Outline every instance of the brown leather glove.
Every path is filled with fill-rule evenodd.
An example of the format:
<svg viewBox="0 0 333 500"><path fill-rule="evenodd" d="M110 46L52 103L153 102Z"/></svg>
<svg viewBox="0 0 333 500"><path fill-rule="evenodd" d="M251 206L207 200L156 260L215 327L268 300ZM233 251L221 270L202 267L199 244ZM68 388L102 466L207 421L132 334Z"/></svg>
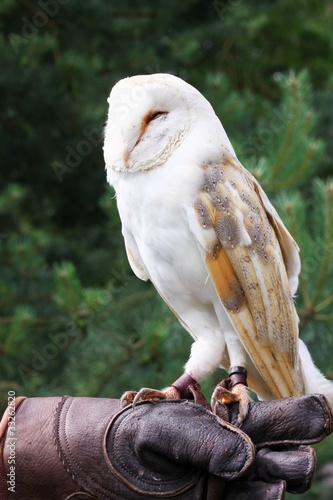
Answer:
<svg viewBox="0 0 333 500"><path fill-rule="evenodd" d="M266 499L266 488L275 485L277 495L279 484L281 489L281 496L271 496L278 499L284 498L284 490L297 494L303 493L310 488L316 463L314 450L307 445L316 443L325 438L333 429L333 417L325 397L321 395L311 395L272 401L263 401L250 404L249 413L241 428L250 437L256 448L256 456L252 465L241 478L228 483L225 490L225 499L230 500L237 498L237 493L247 493L246 500ZM238 416L238 404L227 406L218 403L215 411L221 418L232 423L236 423Z"/></svg>
<svg viewBox="0 0 333 500"><path fill-rule="evenodd" d="M15 442L7 430L1 440L3 449L0 497L18 500L99 499L179 498L184 499L205 499L209 500L231 498L259 498L263 500L283 499L286 482L295 479L295 472L290 474L291 464L295 465L297 482L309 484L314 468L314 453L294 450L266 452L266 446L310 443L318 441L332 431L331 418L325 399L319 395L273 402L253 404L244 427L252 439L263 446L255 457L255 448L247 434L227 423L201 406L187 401L164 401L156 404L145 403L119 411L119 400L87 398L33 398L24 400L16 411L15 422ZM266 473L281 465L285 465L278 476L273 478ZM15 462L14 477L9 464L14 449ZM260 474L265 475L266 484L259 480ZM10 482L13 478L14 490L9 491Z"/></svg>

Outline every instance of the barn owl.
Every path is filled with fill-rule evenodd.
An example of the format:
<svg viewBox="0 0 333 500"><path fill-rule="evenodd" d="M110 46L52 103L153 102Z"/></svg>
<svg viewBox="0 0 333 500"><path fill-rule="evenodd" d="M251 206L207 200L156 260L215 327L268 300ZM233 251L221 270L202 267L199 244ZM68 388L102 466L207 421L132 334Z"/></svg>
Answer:
<svg viewBox="0 0 333 500"><path fill-rule="evenodd" d="M108 99L109 111L105 134L104 155L108 182L114 187L128 259L135 274L142 280L149 280L194 340L181 384L176 383L163 391L141 389L135 399L175 398L183 395L183 382L202 381L219 367L241 374L231 391L218 385L213 396L225 402L240 401L239 424L246 417L248 398L245 388L245 374L249 387L262 399L280 398L314 392L324 393L333 408L333 385L316 368L305 345L298 337L298 319L293 298L297 290L300 268L299 249L257 181L240 163L222 125L212 107L199 91L178 77L167 74L128 77L115 84Z"/></svg>

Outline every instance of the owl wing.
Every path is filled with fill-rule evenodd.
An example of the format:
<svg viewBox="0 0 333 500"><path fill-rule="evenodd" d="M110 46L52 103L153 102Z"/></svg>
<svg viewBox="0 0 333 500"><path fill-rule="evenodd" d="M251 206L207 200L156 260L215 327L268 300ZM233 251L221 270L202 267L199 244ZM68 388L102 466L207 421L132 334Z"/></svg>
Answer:
<svg viewBox="0 0 333 500"><path fill-rule="evenodd" d="M123 227L122 231L124 238L127 257L133 272L140 279L144 281L151 279L147 269L143 262L138 248L135 240L130 231L127 231L125 227ZM196 340L197 338L195 334L189 327L184 320L173 307L172 305L163 292L160 288L155 286L155 288L161 297L168 306L183 327L189 332L192 337Z"/></svg>
<svg viewBox="0 0 333 500"><path fill-rule="evenodd" d="M133 271L138 278L146 282L149 278L149 274L142 260L135 240L130 231L128 231L123 225L122 231L125 243L125 247L129 263Z"/></svg>
<svg viewBox="0 0 333 500"><path fill-rule="evenodd" d="M252 175L246 171L235 158L224 156L222 163L212 163L203 166L204 174L204 183L189 216L190 226L200 246L206 266L219 298L245 349L268 386L276 397L285 397L302 393L303 386L298 363L298 319L292 295L296 291L300 266L298 248L262 189Z"/></svg>

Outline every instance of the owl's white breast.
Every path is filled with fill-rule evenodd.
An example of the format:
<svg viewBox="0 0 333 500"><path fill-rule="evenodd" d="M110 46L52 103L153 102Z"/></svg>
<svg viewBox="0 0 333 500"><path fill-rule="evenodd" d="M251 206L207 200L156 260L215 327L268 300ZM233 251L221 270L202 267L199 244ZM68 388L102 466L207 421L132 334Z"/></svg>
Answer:
<svg viewBox="0 0 333 500"><path fill-rule="evenodd" d="M203 182L203 172L197 165L188 163L181 165L171 159L162 166L150 171L116 175L118 179L114 181L117 197L118 208L122 222L125 239L128 232L133 236L143 262L149 274L149 277L161 294L172 304L174 295L198 294L203 301L208 287L204 286L207 281L208 274L194 236L189 227L187 211L188 207L192 207Z"/></svg>

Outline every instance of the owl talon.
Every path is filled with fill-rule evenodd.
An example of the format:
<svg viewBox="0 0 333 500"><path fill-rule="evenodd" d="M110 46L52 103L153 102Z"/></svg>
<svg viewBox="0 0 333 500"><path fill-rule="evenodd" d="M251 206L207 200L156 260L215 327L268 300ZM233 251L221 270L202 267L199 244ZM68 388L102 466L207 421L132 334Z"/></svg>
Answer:
<svg viewBox="0 0 333 500"><path fill-rule="evenodd" d="M235 426L240 427L245 420L247 416L249 408L249 404L252 400L249 396L247 386L247 371L242 367L235 366L229 370L229 378L222 380L216 387L212 396L212 408L215 413L215 407L214 400L226 405L230 405L235 403L239 403L238 416Z"/></svg>
<svg viewBox="0 0 333 500"><path fill-rule="evenodd" d="M249 403L252 401L248 394L247 386L239 383L230 390L226 388L221 385L217 385L214 391L212 396L212 400L226 405L230 405L235 403L239 403L238 416L235 426L240 427L243 423L247 416L249 408ZM216 404L212 403L213 412L215 413L215 405Z"/></svg>
<svg viewBox="0 0 333 500"><path fill-rule="evenodd" d="M134 409L139 402L147 401L155 403L164 399L179 399L179 392L175 387L170 387L161 391L155 389L147 388L141 388L138 392L132 391L126 391L120 399L122 408L132 404Z"/></svg>
<svg viewBox="0 0 333 500"><path fill-rule="evenodd" d="M121 408L124 408L132 404L135 398L138 393L135 391L126 391L122 396L120 399L120 404Z"/></svg>
<svg viewBox="0 0 333 500"><path fill-rule="evenodd" d="M142 388L136 395L133 401L133 408L135 408L136 404L143 401L157 402L167 398L164 392L157 390L149 388Z"/></svg>

